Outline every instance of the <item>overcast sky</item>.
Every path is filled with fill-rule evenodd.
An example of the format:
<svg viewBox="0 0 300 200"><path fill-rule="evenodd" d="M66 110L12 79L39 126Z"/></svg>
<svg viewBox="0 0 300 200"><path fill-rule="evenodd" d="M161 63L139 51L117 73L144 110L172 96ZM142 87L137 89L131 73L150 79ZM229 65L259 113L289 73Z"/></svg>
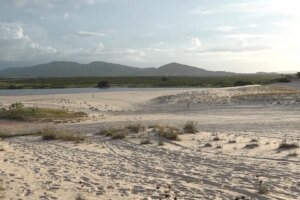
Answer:
<svg viewBox="0 0 300 200"><path fill-rule="evenodd" d="M141 67L156 67L171 62L177 62L213 70L222 70L240 72L275 71L300 71L300 0L295 0L1 0L0 11L0 68L44 63L56 60L74 61L85 63L99 60Z"/></svg>

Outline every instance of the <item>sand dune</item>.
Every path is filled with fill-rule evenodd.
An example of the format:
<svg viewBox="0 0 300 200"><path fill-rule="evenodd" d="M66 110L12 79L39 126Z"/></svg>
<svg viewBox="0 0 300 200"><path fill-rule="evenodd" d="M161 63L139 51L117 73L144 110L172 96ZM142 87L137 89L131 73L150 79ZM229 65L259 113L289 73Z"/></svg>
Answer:
<svg viewBox="0 0 300 200"><path fill-rule="evenodd" d="M0 121L0 130L13 133L35 131L47 127L83 133L89 138L83 143L56 141L43 141L40 136L27 136L10 138L0 141L0 145L3 149L0 153L0 178L2 182L4 199L75 199L77 194L81 194L87 199L229 199L243 198L248 199L298 199L300 195L299 185L300 169L299 149L278 149L283 140L298 144L300 139L300 120L299 91L280 87L258 86L251 87L212 89L185 89L173 91L139 92L128 92L34 96L2 97L0 101L4 107L15 101L20 101L29 106L36 105L40 107L66 108L70 110L87 112L89 116L82 121L57 121L50 123L30 122L16 122ZM179 134L180 141L163 140L164 146L158 145L161 140L154 125L174 126L182 131L183 125L189 120L197 122L198 133L194 134ZM113 140L108 137L95 134L105 127L120 127L138 123L147 127L138 133L131 132L125 140ZM267 188L269 192L265 194L258 194L259 186ZM151 144L143 145L139 144L145 138L149 139Z"/></svg>

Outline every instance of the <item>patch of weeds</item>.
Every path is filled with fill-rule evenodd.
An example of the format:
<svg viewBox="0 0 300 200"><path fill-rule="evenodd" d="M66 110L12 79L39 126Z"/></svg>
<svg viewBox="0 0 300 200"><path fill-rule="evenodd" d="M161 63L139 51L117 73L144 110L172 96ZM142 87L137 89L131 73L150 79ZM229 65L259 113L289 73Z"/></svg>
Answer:
<svg viewBox="0 0 300 200"><path fill-rule="evenodd" d="M196 124L198 124L194 121L190 121L186 122L186 123L183 127L184 132L189 133L196 133L198 131L196 127Z"/></svg>
<svg viewBox="0 0 300 200"><path fill-rule="evenodd" d="M264 195L269 193L269 190L266 184L261 180L260 179L257 186L258 194L260 194Z"/></svg>
<svg viewBox="0 0 300 200"><path fill-rule="evenodd" d="M5 149L3 145L1 143L0 146L0 152L3 151L5 151Z"/></svg>
<svg viewBox="0 0 300 200"><path fill-rule="evenodd" d="M143 145L151 144L151 142L149 138L146 138L142 139L142 140L140 144Z"/></svg>
<svg viewBox="0 0 300 200"><path fill-rule="evenodd" d="M220 145L216 146L216 149L220 149L224 148Z"/></svg>
<svg viewBox="0 0 300 200"><path fill-rule="evenodd" d="M220 141L220 138L216 136L216 137L213 138L212 141Z"/></svg>
<svg viewBox="0 0 300 200"><path fill-rule="evenodd" d="M18 137L31 135L33 134L23 133L15 133L1 132L0 130L0 138L3 139L15 137Z"/></svg>
<svg viewBox="0 0 300 200"><path fill-rule="evenodd" d="M291 152L287 155L290 157L297 157L298 155L296 151L295 152Z"/></svg>
<svg viewBox="0 0 300 200"><path fill-rule="evenodd" d="M207 143L203 146L209 148L213 146L211 145L213 144Z"/></svg>
<svg viewBox="0 0 300 200"><path fill-rule="evenodd" d="M125 128L107 128L109 129L105 129L101 130L98 134L97 132L96 135L101 135L105 136L110 137L113 139L125 139L128 134L128 130Z"/></svg>
<svg viewBox="0 0 300 200"><path fill-rule="evenodd" d="M259 147L259 144L257 143L248 143L250 144L246 144L244 148L245 149L253 149Z"/></svg>
<svg viewBox="0 0 300 200"><path fill-rule="evenodd" d="M145 127L140 124L132 124L125 127L127 128L127 129L132 132L137 133L143 130L145 130Z"/></svg>
<svg viewBox="0 0 300 200"><path fill-rule="evenodd" d="M287 150L292 149L299 148L299 144L291 139L286 138L279 144L278 149L281 150Z"/></svg>
<svg viewBox="0 0 300 200"><path fill-rule="evenodd" d="M0 111L0 119L14 120L19 121L37 121L35 120L44 121L49 121L65 119L72 119L79 118L87 116L87 114L83 112L71 112L65 109L42 108L34 107L29 107L23 106L25 105L20 102L16 102L11 104L8 108L1 108Z"/></svg>
<svg viewBox="0 0 300 200"><path fill-rule="evenodd" d="M159 140L158 145L160 146L164 146L165 145L163 140Z"/></svg>
<svg viewBox="0 0 300 200"><path fill-rule="evenodd" d="M86 198L83 194L79 193L75 196L75 200L86 200Z"/></svg>
<svg viewBox="0 0 300 200"><path fill-rule="evenodd" d="M167 139L172 140L179 140L179 130L173 127L168 127L169 126L165 127L159 127L158 130L158 135Z"/></svg>
<svg viewBox="0 0 300 200"><path fill-rule="evenodd" d="M258 142L258 140L254 138L254 139L249 140L251 141L249 142L254 143Z"/></svg>
<svg viewBox="0 0 300 200"><path fill-rule="evenodd" d="M85 137L82 135L74 133L64 131L60 131L50 128L46 128L36 133L36 135L38 135L42 136L42 139L45 140L57 140L72 141L77 143L82 142L85 140Z"/></svg>
<svg viewBox="0 0 300 200"><path fill-rule="evenodd" d="M236 140L229 140L228 142L229 144L233 144L236 143Z"/></svg>

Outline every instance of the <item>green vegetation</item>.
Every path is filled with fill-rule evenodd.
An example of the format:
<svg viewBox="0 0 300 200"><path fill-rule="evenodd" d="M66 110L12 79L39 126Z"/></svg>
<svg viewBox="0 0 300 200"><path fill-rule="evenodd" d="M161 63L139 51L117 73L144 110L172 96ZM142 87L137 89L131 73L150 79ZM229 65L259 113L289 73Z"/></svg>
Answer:
<svg viewBox="0 0 300 200"><path fill-rule="evenodd" d="M255 74L257 75L242 75L222 77L153 77L70 77L48 78L0 78L0 89L12 89L35 88L65 88L88 87L105 87L109 86L116 87L116 86L123 87L228 87L240 85L251 84L266 84L270 83L275 79L280 78L280 75L275 74L271 74L265 75Z"/></svg>
<svg viewBox="0 0 300 200"><path fill-rule="evenodd" d="M85 140L85 137L82 135L74 133L63 131L59 131L54 129L48 128L47 128L40 131L35 134L38 135L42 136L43 140L57 140L72 141L77 143L81 142Z"/></svg>
<svg viewBox="0 0 300 200"><path fill-rule="evenodd" d="M80 112L69 112L68 110L62 109L45 108L31 107L25 107L22 103L18 102L16 102L12 104L7 108L1 108L0 111L0 119L4 119L22 121L33 121L37 120L42 121L48 121L64 119L71 119L78 118L86 116L86 113Z"/></svg>
<svg viewBox="0 0 300 200"><path fill-rule="evenodd" d="M299 79L300 77L300 72L297 72L296 75Z"/></svg>

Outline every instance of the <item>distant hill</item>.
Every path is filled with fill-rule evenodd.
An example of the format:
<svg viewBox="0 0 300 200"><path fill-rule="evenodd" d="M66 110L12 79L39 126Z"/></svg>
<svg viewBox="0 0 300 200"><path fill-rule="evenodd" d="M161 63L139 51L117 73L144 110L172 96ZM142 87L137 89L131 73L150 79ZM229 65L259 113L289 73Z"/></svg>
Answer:
<svg viewBox="0 0 300 200"><path fill-rule="evenodd" d="M50 63L32 66L31 67L9 68L0 71L0 77L4 78L45 77L76 77L99 76L196 76L200 77L217 76L230 76L235 75L235 73L219 71L210 71L203 69L177 63L172 63L162 66L158 68L140 68L117 64L97 61L87 64L82 64L74 62L56 61Z"/></svg>

